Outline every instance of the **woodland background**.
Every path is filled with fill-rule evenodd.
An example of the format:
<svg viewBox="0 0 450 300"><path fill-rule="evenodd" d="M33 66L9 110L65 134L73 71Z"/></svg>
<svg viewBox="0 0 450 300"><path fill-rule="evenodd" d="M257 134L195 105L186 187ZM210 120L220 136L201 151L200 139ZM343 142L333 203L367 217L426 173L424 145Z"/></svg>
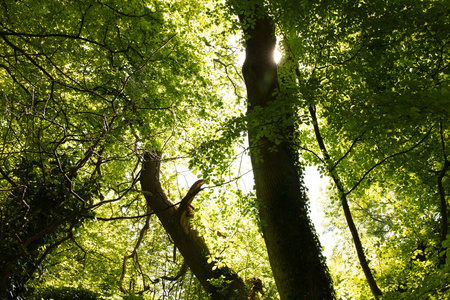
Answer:
<svg viewBox="0 0 450 300"><path fill-rule="evenodd" d="M285 148L289 150L287 158L299 176L294 185L301 195L306 194L302 178L304 167L314 166L331 181L321 201L327 236L333 236L333 247L326 259L319 252L307 252L323 266L324 283L317 283L332 299L448 299L450 295L449 177L450 159L450 4L448 0L343 1L296 0L264 1L54 0L0 0L0 297L7 299L208 299L227 299L231 292L238 299L288 299L293 291L281 281L283 272L273 266L277 259L289 262L288 258L266 253L271 246L266 206L257 180L256 189L241 177L252 171L247 162L250 153L256 173L264 163L263 154L272 155L276 166ZM239 56L247 50L247 64L267 46L260 68L268 66L276 73L242 73ZM252 77L262 75L256 89L270 81L269 100L258 106L252 102ZM296 203L270 207L269 218L290 210L306 215L308 203L305 197L298 210ZM321 251L312 223L306 219L304 225L311 238L303 243ZM277 67L271 54L276 46L283 56ZM292 266L310 260L301 254L292 258ZM271 42L253 46L263 32ZM287 233L297 230L297 225L283 225Z"/></svg>

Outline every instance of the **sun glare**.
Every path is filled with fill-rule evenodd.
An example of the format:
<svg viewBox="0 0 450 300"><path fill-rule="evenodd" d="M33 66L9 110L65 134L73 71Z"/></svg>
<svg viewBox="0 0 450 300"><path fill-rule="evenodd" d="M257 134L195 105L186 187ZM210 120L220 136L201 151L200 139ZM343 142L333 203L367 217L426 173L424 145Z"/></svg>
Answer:
<svg viewBox="0 0 450 300"><path fill-rule="evenodd" d="M277 64L278 64L282 57L282 53L281 52L277 47L274 52L274 59Z"/></svg>
<svg viewBox="0 0 450 300"><path fill-rule="evenodd" d="M277 47L274 52L273 57L276 63L278 64L280 61L282 57L282 55L281 51ZM238 53L238 62L241 66L244 63L245 59L245 51L242 51Z"/></svg>

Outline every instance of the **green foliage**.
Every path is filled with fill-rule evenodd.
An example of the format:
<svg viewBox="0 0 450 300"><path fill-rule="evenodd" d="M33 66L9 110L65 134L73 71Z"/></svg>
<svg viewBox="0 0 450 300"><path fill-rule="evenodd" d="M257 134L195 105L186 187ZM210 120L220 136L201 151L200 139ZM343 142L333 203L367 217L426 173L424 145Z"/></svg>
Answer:
<svg viewBox="0 0 450 300"><path fill-rule="evenodd" d="M189 165L202 173L209 182L221 183L239 177L239 155L245 123L242 116L243 99L238 69L235 64L238 49L230 35L234 29L223 14L224 4L210 1L79 1L75 3L49 0L39 3L32 1L3 1L0 10L4 19L0 21L1 129L2 150L0 154L1 254L2 259L0 292L6 291L8 297L21 297L28 288L48 293L77 295L80 286L105 298L116 298L128 294L159 298L177 294L179 298L206 299L201 286L190 272L177 280L162 279L177 275L181 268L180 255L173 256L173 245L156 218L152 217L144 238L137 248L137 240L149 211L138 185L140 161L146 150L162 150L167 161L163 164L161 178L168 195L174 203L178 202L186 191L179 170ZM215 212L194 225L203 227L216 253L222 252L226 264L246 271L246 276L264 272L273 294L276 292L261 239L257 233L257 227L249 217L240 220L235 208L246 195L242 193L222 195L215 193L208 205L201 205L200 212ZM220 223L208 218L216 215L215 203L221 203ZM228 238L219 238L213 233L220 228ZM128 260L124 271L124 257L133 253L135 248L137 253Z"/></svg>
<svg viewBox="0 0 450 300"><path fill-rule="evenodd" d="M144 150L161 148L168 157L184 157L200 144L209 141L226 114L234 103L223 104L231 97L224 98L233 83L214 68L229 68L234 59L227 46L227 22L205 22L205 7L212 18L221 18L220 14L212 10L214 2L127 1L80 1L73 3L49 0L39 4L32 1L4 1L0 9L4 19L0 24L0 54L2 126L0 132L2 141L1 166L1 224L6 230L1 233L2 263L10 261L1 273L8 291L18 296L35 270L48 281L53 281L47 274L54 274L59 287L59 278L73 278L62 274L73 272L74 280L110 295L120 275L121 259L133 243L126 238L130 226L138 230L141 218L114 228L94 222L80 226L82 220L99 218L105 219L145 214L146 210L136 184L139 175L137 167ZM65 241L61 249L68 249L75 260L71 267L60 252L47 256ZM111 264L98 262L94 255L111 257ZM169 175L167 187L174 190L176 175ZM50 270L40 265L48 259L46 266L52 262L61 265ZM91 285L87 282L88 270L94 273ZM105 249L116 250L114 259ZM112 239L104 239L110 233ZM105 283L109 288L100 288Z"/></svg>
<svg viewBox="0 0 450 300"><path fill-rule="evenodd" d="M49 287L33 296L37 299L68 300L73 299L88 300L92 300L101 299L98 294L89 290L67 287L57 288L53 288Z"/></svg>
<svg viewBox="0 0 450 300"><path fill-rule="evenodd" d="M368 2L348 1L287 1L271 1L270 6L283 40L281 47L298 67L295 92L299 94L299 119L305 114L300 111L311 105L316 109L320 129L332 163L327 166L312 132L311 120L302 124L298 143L305 160L317 164L324 173L330 170L339 175L377 283L389 299L421 299L446 297L448 272L442 261L442 226L445 212L441 198L447 207L450 190L447 172L442 183L444 191L439 191L437 181L448 160L448 100L450 22L448 1L372 1ZM326 209L329 225L328 230L340 236L331 258L330 268L340 297L352 299L366 299L371 293L359 267L355 265L357 260L340 206L339 196L330 191Z"/></svg>
<svg viewBox="0 0 450 300"><path fill-rule="evenodd" d="M145 299L141 296L131 295L125 295L127 296L122 296L122 299L127 300L141 300Z"/></svg>
<svg viewBox="0 0 450 300"><path fill-rule="evenodd" d="M29 161L22 157L14 168L10 178L15 180L18 187L14 189L2 200L3 210L2 219L6 226L2 231L0 251L1 264L10 270L14 275L9 278L12 285L19 291L25 288L24 284L38 267L48 251L71 236L71 231L79 227L84 217L92 217L94 213L85 207L80 199L87 199L94 196L98 188L96 182L78 180L76 188L72 190L65 184L65 180L59 173L56 162L48 162L43 170L42 165L36 161ZM80 198L74 197L71 192L79 196Z"/></svg>
<svg viewBox="0 0 450 300"><path fill-rule="evenodd" d="M282 100L244 115L245 104L237 57L237 16L230 14L232 5L244 14L259 13L249 10L252 1L115 1L20 1L4 0L0 6L0 124L0 286L13 298L22 296L30 286L43 298L60 299L141 298L207 299L207 295L190 272L176 280L162 279L177 275L181 268L181 258L172 256L174 246L154 216L145 237L123 273L124 257L134 250L149 211L138 186L140 160L146 150L163 150L162 182L171 201L177 203L189 189L180 170L189 167L211 185L195 199L196 214L192 225L202 234L219 264L237 270L242 278L262 278L266 298L274 299L278 296L260 232L256 197L239 183L246 146L243 131L256 127L258 136L282 144L281 132L295 123L295 140L303 163L318 165L324 174L330 167L341 177L371 267L386 299L445 299L449 292L450 261L449 238L442 237L443 211L437 180L449 158L450 75L449 70L450 13L448 1L265 1L281 38L280 48L288 57L280 71ZM328 229L337 239L329 264L339 296L344 299L369 299L370 292L357 261L335 189L331 185L324 207ZM315 140L307 107L315 106L319 125L333 165L327 167ZM442 179L444 202L448 205L450 182L447 170ZM292 109L298 113L295 120L285 117ZM128 292L118 291L121 284Z"/></svg>

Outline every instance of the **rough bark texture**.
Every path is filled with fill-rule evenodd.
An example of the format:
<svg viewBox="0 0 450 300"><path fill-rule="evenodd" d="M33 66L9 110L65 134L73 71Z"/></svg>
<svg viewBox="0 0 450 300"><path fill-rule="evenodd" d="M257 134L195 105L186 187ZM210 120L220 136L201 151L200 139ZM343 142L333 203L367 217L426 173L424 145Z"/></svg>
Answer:
<svg viewBox="0 0 450 300"><path fill-rule="evenodd" d="M259 135L261 128L249 126L249 134L250 152L255 180L256 191L259 204L259 211L262 229L268 252L270 263L281 299L321 299L333 299L334 295L329 276L320 251L319 243L307 214L307 200L292 141L293 126L283 125L280 118L280 130L276 133L277 138L281 138L281 142ZM271 101L284 101L273 95L278 89L277 66L273 58L276 41L272 22L269 17L259 12L252 15L239 15L246 37L246 59L243 66L243 71L248 97L248 108L249 124L251 124L252 113L256 107L266 107ZM277 123L276 119L271 123ZM290 111L291 116L295 113ZM261 120L256 120L256 124Z"/></svg>
<svg viewBox="0 0 450 300"><path fill-rule="evenodd" d="M159 176L161 159L161 153L151 152L146 157L143 163L140 180L142 189L144 192L147 203L155 213L183 256L190 269L200 282L207 292L211 294L212 299L247 299L248 293L242 279L235 273L227 267L213 269L216 263L212 262L208 263L210 252L204 240L195 229L190 228L186 231L186 226L182 224L181 216L182 212L173 205L168 199L161 187ZM226 280L230 282L229 284L214 285L211 280L220 278L221 276ZM192 193L188 196L192 197Z"/></svg>

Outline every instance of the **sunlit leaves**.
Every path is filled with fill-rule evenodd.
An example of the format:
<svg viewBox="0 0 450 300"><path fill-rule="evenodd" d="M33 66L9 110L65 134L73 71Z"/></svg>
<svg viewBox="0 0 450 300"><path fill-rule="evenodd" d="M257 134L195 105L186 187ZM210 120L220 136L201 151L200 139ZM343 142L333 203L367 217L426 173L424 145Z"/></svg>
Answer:
<svg viewBox="0 0 450 300"><path fill-rule="evenodd" d="M448 141L443 138L448 129L448 120L449 36L448 4L444 1L369 1L311 2L277 1L270 5L280 26L284 49L296 60L298 67L299 106L313 104L319 117L318 123L331 159L331 166L320 159L321 154L311 137L307 122L300 126L303 131L298 142L304 158L338 174L345 188L353 212L377 278L392 297L419 297L440 295L437 278L446 278L444 268L439 262L439 230L443 212L438 198L437 175L448 155ZM347 274L354 277L357 271L347 272L351 267L339 256L352 250L342 248L332 257L337 269L331 269L337 280L337 287L343 297L363 298L369 292L360 289L361 279L351 279ZM337 196L329 196L333 208L329 214L336 229L344 230L343 217L339 212ZM419 242L425 244L425 261L411 263ZM448 199L448 181L445 190L445 199ZM355 261L357 257L352 254L350 261ZM435 266L443 268L433 273ZM439 133L439 126L446 128ZM344 241L350 237L345 234Z"/></svg>
<svg viewBox="0 0 450 300"><path fill-rule="evenodd" d="M224 16L224 4L211 1L79 1L75 3L48 0L38 4L32 1L6 1L0 9L6 20L0 21L0 66L2 77L1 105L2 171L1 186L5 199L15 193L18 184L32 196L42 190L48 199L44 206L60 200L65 215L50 219L50 223L66 217L71 221L70 213L76 213L76 220L83 218L83 226L61 225L69 238L60 246L57 239L47 239L33 256L25 256L31 262L37 261L40 279L32 282L35 288L72 286L100 292L104 297L118 295L119 276L130 293L151 291L154 297L171 295L173 287L188 298L206 296L199 292L199 285L188 272L185 280L170 281L181 268L180 255L174 257L172 244L155 219L126 272L122 270L123 257L131 253L143 226L143 220L150 210L144 202L138 184L140 164L144 151L163 150L162 183L169 198L176 203L185 191L178 180L179 169L189 166L200 171L207 181L222 184L226 181L233 181L242 175L243 135L246 124L242 116L243 97L236 57L239 51L228 16ZM243 205L244 194L237 192L233 194L210 193L212 202L199 203L195 224L204 234L216 254L224 259L220 262L245 271L244 277L263 274L272 294L276 294L262 242L252 213L253 204ZM30 212L20 201L1 200L29 219L40 212L35 205ZM21 159L29 165L23 168L27 175L23 178L14 172ZM34 233L28 225L16 232L24 238ZM58 251L47 257L46 249L59 245Z"/></svg>

